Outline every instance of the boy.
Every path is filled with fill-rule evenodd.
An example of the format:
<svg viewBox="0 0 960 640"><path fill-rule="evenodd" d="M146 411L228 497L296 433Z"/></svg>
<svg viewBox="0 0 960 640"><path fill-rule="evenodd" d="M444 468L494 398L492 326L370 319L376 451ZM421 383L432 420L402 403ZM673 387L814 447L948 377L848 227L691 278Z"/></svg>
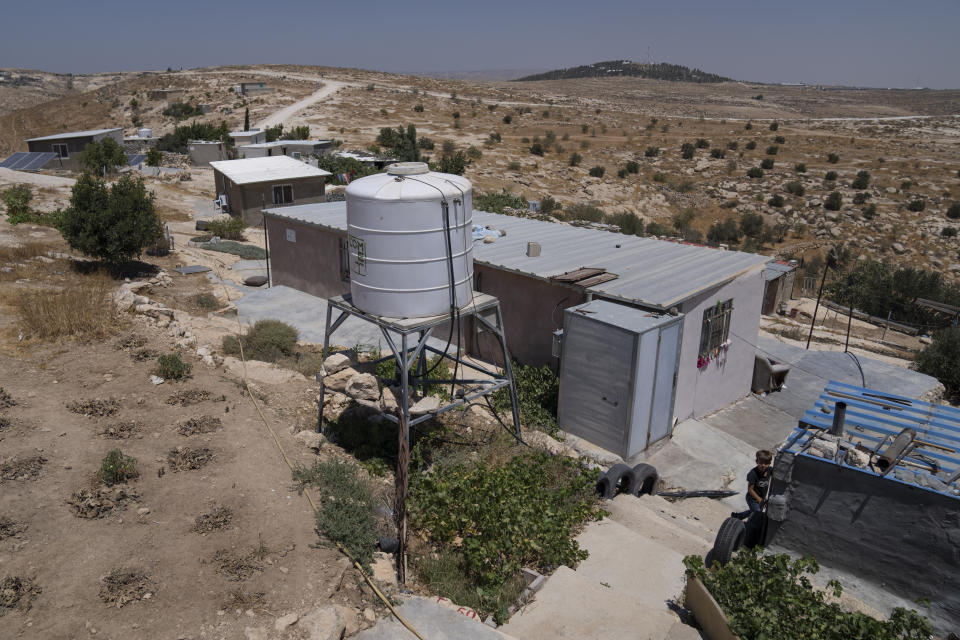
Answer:
<svg viewBox="0 0 960 640"><path fill-rule="evenodd" d="M770 450L758 450L755 457L757 465L747 474L748 488L746 498L748 510L740 513L735 512L730 515L743 519L755 512L759 512L765 503L771 477L771 466L773 455Z"/></svg>

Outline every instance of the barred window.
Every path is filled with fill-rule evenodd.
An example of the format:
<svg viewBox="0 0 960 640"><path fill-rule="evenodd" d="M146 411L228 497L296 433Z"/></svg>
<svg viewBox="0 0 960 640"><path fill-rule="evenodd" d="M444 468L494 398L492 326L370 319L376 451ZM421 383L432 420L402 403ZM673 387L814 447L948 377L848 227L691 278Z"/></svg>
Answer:
<svg viewBox="0 0 960 640"><path fill-rule="evenodd" d="M733 299L722 302L718 302L704 311L699 353L700 357L713 357L715 353L729 338L730 324L733 307Z"/></svg>

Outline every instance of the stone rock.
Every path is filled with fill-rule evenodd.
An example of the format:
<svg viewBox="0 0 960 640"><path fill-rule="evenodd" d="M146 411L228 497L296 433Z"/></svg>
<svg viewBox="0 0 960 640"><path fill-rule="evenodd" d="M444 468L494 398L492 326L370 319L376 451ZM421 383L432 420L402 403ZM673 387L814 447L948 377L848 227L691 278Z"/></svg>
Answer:
<svg viewBox="0 0 960 640"><path fill-rule="evenodd" d="M376 552L371 566L373 579L378 583L390 586L397 586L397 575L395 566L391 555L384 552Z"/></svg>
<svg viewBox="0 0 960 640"><path fill-rule="evenodd" d="M137 510L138 515L146 515L150 513L151 512L150 508L146 507L142 507Z"/></svg>
<svg viewBox="0 0 960 640"><path fill-rule="evenodd" d="M837 449L837 443L832 441L821 438L817 438L812 441L808 451L813 455L832 460L836 457Z"/></svg>
<svg viewBox="0 0 960 640"><path fill-rule="evenodd" d="M298 620L298 626L305 631L309 640L341 640L346 629L346 625L337 608L330 606L320 606Z"/></svg>
<svg viewBox="0 0 960 640"><path fill-rule="evenodd" d="M348 381L344 390L346 394L359 400L365 400L374 401L379 400L380 394L379 384L377 379L374 375L367 373L358 373L351 377Z"/></svg>
<svg viewBox="0 0 960 640"><path fill-rule="evenodd" d="M893 243L891 246L892 250L897 254L902 254L906 252L906 248L903 244L899 243Z"/></svg>
<svg viewBox="0 0 960 640"><path fill-rule="evenodd" d="M348 383L354 376L358 375L357 371L351 367L347 367L331 375L326 376L324 379L324 384L326 388L335 391L344 392Z"/></svg>
<svg viewBox="0 0 960 640"><path fill-rule="evenodd" d="M164 383L165 381L163 378L155 375L151 375L150 378L150 382L155 385L159 385Z"/></svg>
<svg viewBox="0 0 960 640"><path fill-rule="evenodd" d="M867 453L854 448L851 448L846 451L844 458L845 461L848 465L860 468L865 468L869 465L870 455Z"/></svg>
<svg viewBox="0 0 960 640"><path fill-rule="evenodd" d="M399 391L392 387L386 387L382 390L381 401L381 407L384 412L392 413L397 411L399 407L397 400L397 395Z"/></svg>
<svg viewBox="0 0 960 640"><path fill-rule="evenodd" d="M246 627L244 630L244 634L245 640L269 640L267 630L262 628Z"/></svg>
<svg viewBox="0 0 960 640"><path fill-rule="evenodd" d="M843 230L838 226L833 226L829 231L831 235L835 237L839 237L843 234Z"/></svg>
<svg viewBox="0 0 960 640"><path fill-rule="evenodd" d="M360 611L351 607L344 605L334 605L334 608L337 610L345 624L345 637L352 636L358 632L360 628L359 620L361 615Z"/></svg>
<svg viewBox="0 0 960 640"><path fill-rule="evenodd" d="M376 621L376 614L372 608L367 607L363 611L363 616L366 621L372 623Z"/></svg>
<svg viewBox="0 0 960 640"><path fill-rule="evenodd" d="M149 305L151 302L150 298L140 295L134 295L134 305Z"/></svg>
<svg viewBox="0 0 960 640"><path fill-rule="evenodd" d="M319 450L322 446L325 440L324 436L322 434L309 430L304 430L298 432L294 437L297 441L302 443L307 447L314 450Z"/></svg>
<svg viewBox="0 0 960 640"><path fill-rule="evenodd" d="M289 613L277 619L274 624L275 631L281 632L294 624L298 621L299 617L298 613Z"/></svg>
<svg viewBox="0 0 960 640"><path fill-rule="evenodd" d="M323 369L326 375L331 375L351 366L351 361L349 357L341 353L337 353L329 356L323 361Z"/></svg>
<svg viewBox="0 0 960 640"><path fill-rule="evenodd" d="M133 293L128 289L122 287L116 291L113 297L115 306L121 311L127 311L134 307L135 303L134 301L135 297Z"/></svg>
<svg viewBox="0 0 960 640"><path fill-rule="evenodd" d="M431 395L423 398L410 407L409 411L411 415L422 415L435 412L440 408L441 400L438 396Z"/></svg>
<svg viewBox="0 0 960 640"><path fill-rule="evenodd" d="M337 421L340 417L351 405L351 399L344 394L338 392L334 392L329 394L325 394L325 398L323 410L323 416L325 420L332 421Z"/></svg>
<svg viewBox="0 0 960 640"><path fill-rule="evenodd" d="M121 286L132 293L136 293L144 289L149 289L151 285L148 281L137 281L125 283Z"/></svg>
<svg viewBox="0 0 960 640"><path fill-rule="evenodd" d="M572 447L560 442L543 432L532 430L523 432L523 439L527 444L536 449L548 452L553 455L563 455L568 457L577 458L578 454Z"/></svg>

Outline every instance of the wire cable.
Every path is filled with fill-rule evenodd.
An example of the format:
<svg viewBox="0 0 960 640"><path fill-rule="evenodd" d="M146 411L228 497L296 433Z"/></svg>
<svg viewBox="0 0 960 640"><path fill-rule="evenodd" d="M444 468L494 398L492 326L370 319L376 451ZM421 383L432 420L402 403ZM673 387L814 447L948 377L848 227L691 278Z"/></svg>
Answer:
<svg viewBox="0 0 960 640"><path fill-rule="evenodd" d="M243 330L238 313L236 317L238 329L236 337L239 348L240 361L242 366L243 386L247 396L255 408L262 422L267 429L279 452L282 459L292 473L296 469L287 455L275 431L263 412L260 406L249 387L246 364L242 343ZM358 562L340 542L333 541L338 550L346 556L378 597L380 598L400 623L420 640L426 640L394 607L390 601L380 590L372 579ZM227 266L218 260L216 272L224 291L227 301L232 302L228 289L219 267ZM319 508L308 487L304 487L303 491L315 513L319 515Z"/></svg>

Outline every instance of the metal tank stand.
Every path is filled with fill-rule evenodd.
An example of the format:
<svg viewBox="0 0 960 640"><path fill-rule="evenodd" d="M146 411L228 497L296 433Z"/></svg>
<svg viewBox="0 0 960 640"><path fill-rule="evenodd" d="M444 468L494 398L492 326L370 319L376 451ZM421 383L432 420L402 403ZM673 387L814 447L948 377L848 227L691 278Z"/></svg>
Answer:
<svg viewBox="0 0 960 640"><path fill-rule="evenodd" d="M513 372L507 349L499 300L488 294L473 291L473 301L459 310L461 320L473 316L479 325L494 335L500 346L505 365L503 374L464 360L460 355L460 345L453 346L448 354L427 344L435 329L451 321L450 314L418 318L395 318L370 314L355 307L349 294L328 299L324 337L323 360L328 356L331 336L348 317L352 316L376 325L393 353L374 362L395 360L400 370L400 417L385 412L383 417L403 427L405 441L409 447L410 427L506 387L510 392L514 436L520 439L520 424L517 395ZM462 392L435 411L411 418L410 414L409 391L418 387L424 390L430 385L457 385ZM456 369L464 372L463 377L449 378L426 378L427 352L442 355L455 363ZM318 407L317 432L322 431L325 387L322 374L317 374L321 386ZM467 370L478 372L490 378L465 378ZM400 335L399 345L391 333ZM333 321L334 308L340 313Z"/></svg>

